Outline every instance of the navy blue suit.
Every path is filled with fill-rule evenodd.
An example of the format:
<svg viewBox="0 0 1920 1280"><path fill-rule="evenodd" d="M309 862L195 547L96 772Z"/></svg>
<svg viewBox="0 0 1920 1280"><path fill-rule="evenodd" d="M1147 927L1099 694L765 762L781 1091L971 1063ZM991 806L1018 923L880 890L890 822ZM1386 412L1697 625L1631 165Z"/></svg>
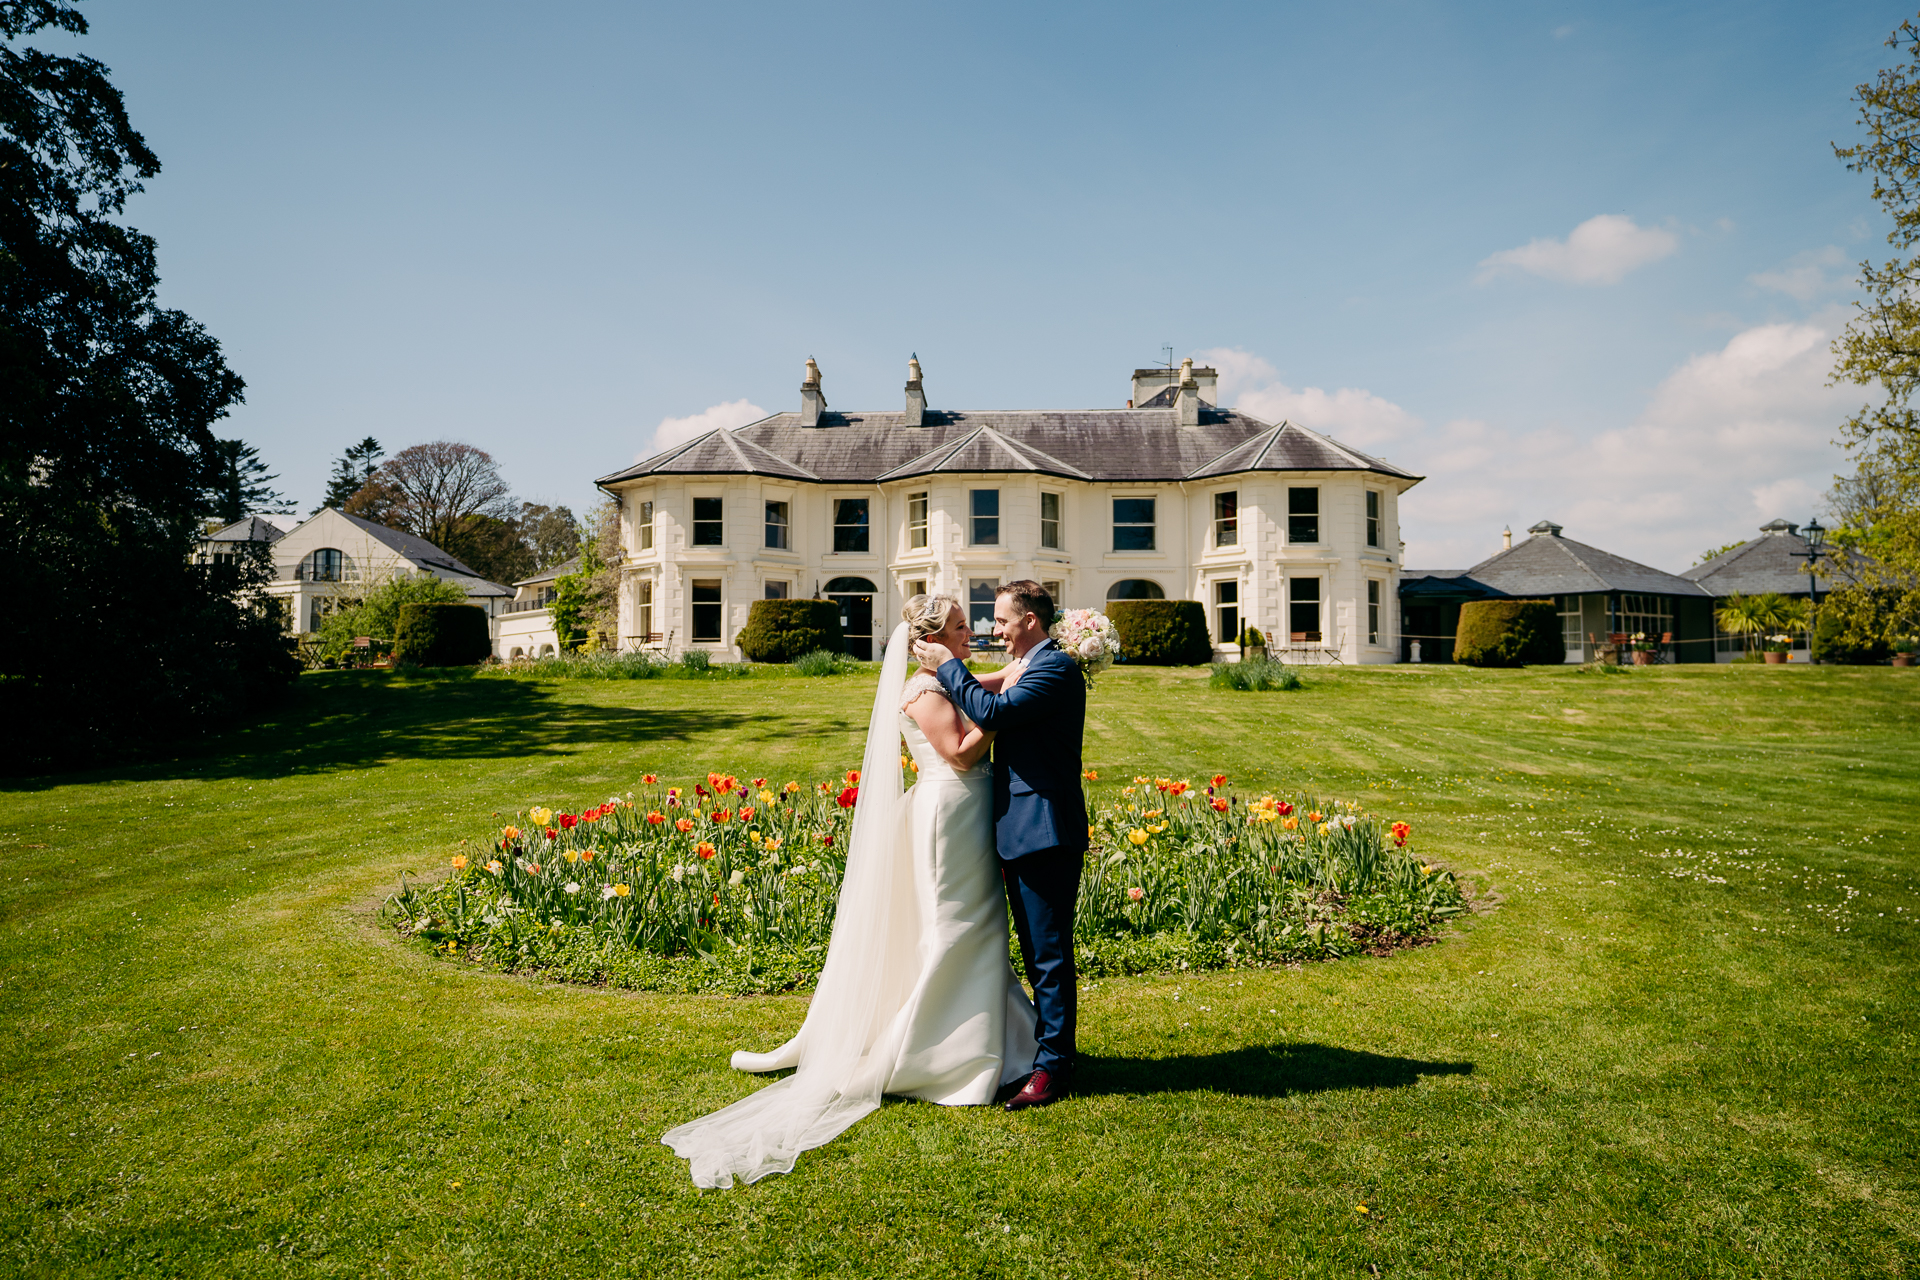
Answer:
<svg viewBox="0 0 1920 1280"><path fill-rule="evenodd" d="M1081 758L1087 688L1076 662L1049 639L1026 653L1027 665L1017 684L1004 694L989 694L957 658L941 665L937 675L956 706L975 724L999 734L993 746L995 839L1009 904L1038 1015L1036 1067L1057 1074L1070 1073L1074 1062L1078 988L1072 942L1074 915L1088 833Z"/></svg>

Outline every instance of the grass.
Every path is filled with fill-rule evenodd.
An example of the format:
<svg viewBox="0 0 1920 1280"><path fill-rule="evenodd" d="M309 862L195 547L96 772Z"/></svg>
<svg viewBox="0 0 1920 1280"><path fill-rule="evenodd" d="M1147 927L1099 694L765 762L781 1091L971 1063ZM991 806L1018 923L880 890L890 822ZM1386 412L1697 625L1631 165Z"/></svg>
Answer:
<svg viewBox="0 0 1920 1280"><path fill-rule="evenodd" d="M284 715L172 762L8 783L0 798L0 1271L18 1275L1169 1276L1900 1276L1920 1267L1915 1041L1915 676L1906 670L1662 667L1601 679L1561 670L1330 669L1284 699L1208 690L1206 671L1117 668L1091 698L1087 758L1103 775L1228 773L1240 783L1354 796L1410 820L1423 849L1470 873L1499 905L1440 946L1289 970L1096 980L1083 993L1083 1096L1033 1115L892 1103L787 1175L735 1193L696 1193L658 1133L759 1086L725 1067L731 1049L776 1044L800 1022L803 999L624 994L460 969L396 941L374 914L402 871L432 872L497 809L600 799L644 768L680 778L733 762L811 778L853 761L871 697L865 679L596 682L312 673Z"/></svg>

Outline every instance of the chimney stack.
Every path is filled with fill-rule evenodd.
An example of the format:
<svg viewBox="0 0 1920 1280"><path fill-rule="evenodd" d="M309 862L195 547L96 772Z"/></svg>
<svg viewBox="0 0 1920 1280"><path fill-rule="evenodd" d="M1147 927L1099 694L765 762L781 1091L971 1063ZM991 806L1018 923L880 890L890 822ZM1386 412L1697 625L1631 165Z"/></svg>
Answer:
<svg viewBox="0 0 1920 1280"><path fill-rule="evenodd" d="M801 426L816 427L826 404L821 388L821 372L815 360L811 355L806 361L805 377L801 386Z"/></svg>
<svg viewBox="0 0 1920 1280"><path fill-rule="evenodd" d="M1194 375L1192 358L1182 360L1176 401L1177 423L1181 426L1197 426L1199 422L1199 411L1201 403L1198 385Z"/></svg>
<svg viewBox="0 0 1920 1280"><path fill-rule="evenodd" d="M1512 532L1510 526L1503 528L1502 536L1503 540L1503 550L1510 550L1512 546Z"/></svg>
<svg viewBox="0 0 1920 1280"><path fill-rule="evenodd" d="M915 352L909 362L908 380L905 387L906 399L904 425L910 427L923 427L926 403L921 366Z"/></svg>

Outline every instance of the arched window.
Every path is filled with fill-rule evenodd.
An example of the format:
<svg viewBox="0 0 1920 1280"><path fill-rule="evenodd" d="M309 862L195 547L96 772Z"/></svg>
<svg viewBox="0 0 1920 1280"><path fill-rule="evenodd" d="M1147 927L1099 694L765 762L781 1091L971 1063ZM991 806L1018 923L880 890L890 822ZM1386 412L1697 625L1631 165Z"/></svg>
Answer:
<svg viewBox="0 0 1920 1280"><path fill-rule="evenodd" d="M1165 593L1157 583L1143 579L1126 579L1115 582L1107 591L1107 600L1165 599Z"/></svg>
<svg viewBox="0 0 1920 1280"><path fill-rule="evenodd" d="M302 561L296 573L296 579L314 582L358 582L357 566L350 556L335 548L322 548L309 553Z"/></svg>

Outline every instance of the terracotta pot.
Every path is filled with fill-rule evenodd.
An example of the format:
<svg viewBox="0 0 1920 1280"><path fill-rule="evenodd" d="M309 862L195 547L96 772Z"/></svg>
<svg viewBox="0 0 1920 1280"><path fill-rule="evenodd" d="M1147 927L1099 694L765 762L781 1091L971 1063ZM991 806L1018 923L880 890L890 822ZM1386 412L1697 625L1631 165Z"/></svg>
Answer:
<svg viewBox="0 0 1920 1280"><path fill-rule="evenodd" d="M1633 654L1633 665L1640 666L1651 665L1654 657L1650 652L1636 650Z"/></svg>
<svg viewBox="0 0 1920 1280"><path fill-rule="evenodd" d="M1892 655L1891 661L1893 666L1898 667L1909 667L1913 665L1913 654L1905 653L1897 653Z"/></svg>
<svg viewBox="0 0 1920 1280"><path fill-rule="evenodd" d="M1777 652L1769 651L1764 654L1764 661L1769 664L1782 664L1788 662L1789 654L1782 652Z"/></svg>

